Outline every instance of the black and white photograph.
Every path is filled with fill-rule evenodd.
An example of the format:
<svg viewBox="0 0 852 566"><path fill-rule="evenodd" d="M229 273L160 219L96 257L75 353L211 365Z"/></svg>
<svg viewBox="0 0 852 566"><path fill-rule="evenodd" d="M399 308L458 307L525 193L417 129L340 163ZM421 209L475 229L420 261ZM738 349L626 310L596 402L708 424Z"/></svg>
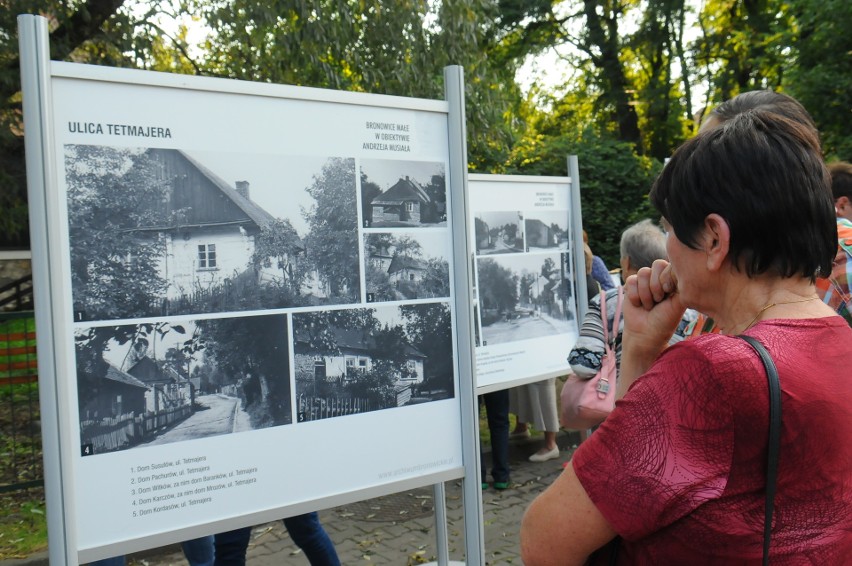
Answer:
<svg viewBox="0 0 852 566"><path fill-rule="evenodd" d="M539 253L477 258L478 291L482 346L530 339L570 332L569 321L576 320L571 300L570 271L567 254L553 253Z"/></svg>
<svg viewBox="0 0 852 566"><path fill-rule="evenodd" d="M446 171L443 163L388 160L372 160L366 159L361 161L360 173L361 189L361 204L364 228L447 226L446 188Z"/></svg>
<svg viewBox="0 0 852 566"><path fill-rule="evenodd" d="M65 156L74 321L106 320L355 303L360 299L359 254L355 158L320 156L291 156L192 151L176 149L65 145Z"/></svg>
<svg viewBox="0 0 852 566"><path fill-rule="evenodd" d="M525 224L526 250L530 251L555 250L568 251L568 223L569 215L568 211L537 211L524 214Z"/></svg>
<svg viewBox="0 0 852 566"><path fill-rule="evenodd" d="M294 363L297 421L301 422L356 414L454 398L454 368L450 309L446 303L437 302L395 306L385 305L367 308L300 313L293 314Z"/></svg>
<svg viewBox="0 0 852 566"><path fill-rule="evenodd" d="M367 303L430 298L445 298L450 296L450 284L448 254L448 234L444 231L371 232L364 235L365 277L366 299Z"/></svg>
<svg viewBox="0 0 852 566"><path fill-rule="evenodd" d="M292 420L287 320L285 314L231 318L162 322L78 329L75 334L78 398L82 455L90 455L191 440L290 424Z"/></svg>
<svg viewBox="0 0 852 566"><path fill-rule="evenodd" d="M481 211L474 216L476 254L481 255L486 255L524 252L524 225L523 213L516 211Z"/></svg>

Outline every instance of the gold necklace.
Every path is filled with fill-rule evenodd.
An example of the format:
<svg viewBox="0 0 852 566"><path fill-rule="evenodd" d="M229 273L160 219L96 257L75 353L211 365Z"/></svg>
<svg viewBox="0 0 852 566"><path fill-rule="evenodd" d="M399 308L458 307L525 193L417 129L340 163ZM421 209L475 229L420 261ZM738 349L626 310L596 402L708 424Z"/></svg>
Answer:
<svg viewBox="0 0 852 566"><path fill-rule="evenodd" d="M773 307L781 305L792 304L806 302L820 298L817 296L808 298L790 301L786 301L773 303L770 303L761 308L754 317L745 327L742 332L744 332L750 328L757 320L763 312Z"/></svg>

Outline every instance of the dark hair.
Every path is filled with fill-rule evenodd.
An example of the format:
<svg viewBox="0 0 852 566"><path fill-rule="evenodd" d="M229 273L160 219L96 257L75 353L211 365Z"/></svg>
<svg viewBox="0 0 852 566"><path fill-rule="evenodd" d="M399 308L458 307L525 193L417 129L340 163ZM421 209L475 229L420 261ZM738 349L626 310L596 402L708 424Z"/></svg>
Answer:
<svg viewBox="0 0 852 566"><path fill-rule="evenodd" d="M816 130L798 120L757 107L732 116L719 126L699 134L678 148L655 182L650 194L651 201L671 225L678 239L691 248L697 248L697 236L708 214L717 213L730 225L730 259L737 269L743 268L749 277L771 271L782 277L791 277L797 274L811 279L830 272L837 245L835 216L828 172L823 162Z"/></svg>
<svg viewBox="0 0 852 566"><path fill-rule="evenodd" d="M796 99L784 94L769 90L757 90L744 92L722 103L713 109L709 115L723 122L727 121L736 116L750 110L761 109L769 111L810 127L816 132L816 127L811 116L804 107Z"/></svg>
<svg viewBox="0 0 852 566"><path fill-rule="evenodd" d="M833 198L836 200L845 196L852 201L852 164L845 162L839 161L828 164L828 169L831 176Z"/></svg>

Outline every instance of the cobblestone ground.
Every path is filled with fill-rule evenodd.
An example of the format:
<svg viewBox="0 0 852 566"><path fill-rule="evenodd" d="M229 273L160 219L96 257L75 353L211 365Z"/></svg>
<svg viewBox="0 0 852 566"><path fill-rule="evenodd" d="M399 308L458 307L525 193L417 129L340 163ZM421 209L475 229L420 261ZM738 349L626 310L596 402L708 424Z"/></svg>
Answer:
<svg viewBox="0 0 852 566"><path fill-rule="evenodd" d="M335 544L343 566L362 564L405 566L436 562L437 545L432 487L428 487L320 511L320 519ZM513 441L510 451L512 483L509 489L500 492L491 488L483 492L485 558L487 566L521 564L519 546L519 521L528 504L555 479L572 452L577 437L562 432L558 438L562 453L561 458L542 463L530 463L526 458L540 447L540 440ZM308 561L290 539L281 521L255 526L247 555L247 566L307 565ZM464 562L464 531L461 481L446 483L448 545L450 561ZM187 563L177 545L129 556L128 563L135 566L183 566Z"/></svg>
<svg viewBox="0 0 852 566"><path fill-rule="evenodd" d="M437 551L433 491L431 487L427 487L320 511L320 519L336 546L342 565L383 565L406 566L435 562ZM557 437L562 453L560 458L541 463L530 463L526 458L541 447L541 439L512 440L510 447L510 461L512 484L504 491L489 489L483 492L485 564L489 566L521 564L519 548L519 526L522 515L529 503L561 473L563 463L569 459L578 439L576 433L562 433ZM281 521L255 526L247 555L247 566L304 566L309 563L289 537ZM446 483L448 545L450 562L464 562L464 531L461 481ZM187 566L179 544L129 555L127 563L131 566ZM0 566L48 566L47 553L22 560L1 560Z"/></svg>

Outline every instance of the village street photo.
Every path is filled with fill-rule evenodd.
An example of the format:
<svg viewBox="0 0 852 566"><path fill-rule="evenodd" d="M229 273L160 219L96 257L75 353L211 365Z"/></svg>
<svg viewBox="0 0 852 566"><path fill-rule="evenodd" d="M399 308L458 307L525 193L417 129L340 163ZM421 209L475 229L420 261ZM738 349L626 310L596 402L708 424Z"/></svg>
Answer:
<svg viewBox="0 0 852 566"><path fill-rule="evenodd" d="M366 300L370 303L374 302L395 301L429 298L445 298L450 296L449 264L447 260L449 243L447 230L420 230L416 231L373 232L365 234L364 243Z"/></svg>
<svg viewBox="0 0 852 566"><path fill-rule="evenodd" d="M298 422L337 417L452 398L455 397L453 349L450 308L445 302L408 305L298 313L293 315L295 391Z"/></svg>
<svg viewBox="0 0 852 566"><path fill-rule="evenodd" d="M414 228L447 225L446 176L444 163L389 160L375 160L363 159L361 163L360 171L361 189L361 208L364 228L395 227L405 227Z"/></svg>
<svg viewBox="0 0 852 566"><path fill-rule="evenodd" d="M535 211L524 214L526 246L526 251L549 250L555 250L568 251L568 211Z"/></svg>
<svg viewBox="0 0 852 566"><path fill-rule="evenodd" d="M290 156L188 151L173 149L67 145L65 159L74 321L106 320L352 303L360 299L355 159L323 156Z"/></svg>
<svg viewBox="0 0 852 566"><path fill-rule="evenodd" d="M474 219L476 252L479 255L486 255L524 252L524 221L522 213L515 211L482 211L477 213Z"/></svg>
<svg viewBox="0 0 852 566"><path fill-rule="evenodd" d="M570 267L567 254L553 253L529 253L477 258L477 286L482 346L530 339L571 332L568 322L576 319L572 299Z"/></svg>
<svg viewBox="0 0 852 566"><path fill-rule="evenodd" d="M221 319L165 321L121 326L91 327L75 331L78 401L81 437L81 452L84 456L159 444L163 444L290 424L292 420L286 314Z"/></svg>

